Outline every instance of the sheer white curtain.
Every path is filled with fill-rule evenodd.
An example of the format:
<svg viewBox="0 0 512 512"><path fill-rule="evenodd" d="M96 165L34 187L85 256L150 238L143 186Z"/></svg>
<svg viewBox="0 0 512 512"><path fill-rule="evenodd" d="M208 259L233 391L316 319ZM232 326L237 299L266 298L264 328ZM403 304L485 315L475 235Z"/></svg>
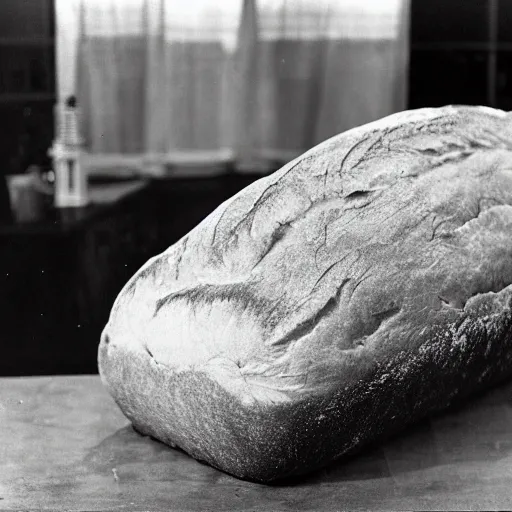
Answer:
<svg viewBox="0 0 512 512"><path fill-rule="evenodd" d="M264 170L278 162L289 160L322 140L343 130L405 108L408 53L408 0L56 0L59 98L75 93L84 112L84 128L93 171L125 172L131 170L163 176L178 169L191 173L193 168L183 164L201 164L200 172L216 172L225 162L234 162L241 171Z"/></svg>
<svg viewBox="0 0 512 512"><path fill-rule="evenodd" d="M239 117L237 154L241 167L255 167L254 161L265 159L288 160L319 142L342 131L405 108L407 79L409 4L408 0L258 0L255 9L252 1L248 0L239 40L239 62L242 72L235 83L239 86L240 108L244 115Z"/></svg>

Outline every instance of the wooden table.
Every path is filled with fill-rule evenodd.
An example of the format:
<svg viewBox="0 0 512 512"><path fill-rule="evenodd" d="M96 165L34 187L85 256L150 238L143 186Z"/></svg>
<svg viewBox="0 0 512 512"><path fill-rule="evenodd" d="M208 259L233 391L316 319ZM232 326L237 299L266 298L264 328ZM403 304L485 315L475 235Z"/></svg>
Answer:
<svg viewBox="0 0 512 512"><path fill-rule="evenodd" d="M500 387L458 409L423 422L382 446L368 450L352 460L337 463L321 472L285 485L268 486L241 481L194 460L183 453L135 433L103 387L98 376L0 378L0 509L111 510L240 510L262 511L279 510L471 510L512 509L512 384Z"/></svg>

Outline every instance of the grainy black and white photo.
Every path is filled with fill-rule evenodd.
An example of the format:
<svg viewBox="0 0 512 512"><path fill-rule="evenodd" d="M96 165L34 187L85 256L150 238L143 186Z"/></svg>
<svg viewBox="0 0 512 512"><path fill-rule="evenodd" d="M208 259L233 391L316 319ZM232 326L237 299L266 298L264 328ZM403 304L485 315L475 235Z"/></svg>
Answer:
<svg viewBox="0 0 512 512"><path fill-rule="evenodd" d="M364 511L512 510L512 0L0 0L0 510L76 511Z"/></svg>

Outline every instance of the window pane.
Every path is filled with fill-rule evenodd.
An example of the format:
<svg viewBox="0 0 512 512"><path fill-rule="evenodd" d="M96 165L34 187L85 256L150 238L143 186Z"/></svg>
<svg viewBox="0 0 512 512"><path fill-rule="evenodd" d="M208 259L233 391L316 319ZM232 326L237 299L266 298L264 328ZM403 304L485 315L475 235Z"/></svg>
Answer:
<svg viewBox="0 0 512 512"><path fill-rule="evenodd" d="M0 93L6 93L10 94L52 92L54 88L54 70L53 47L49 46L42 46L42 47L27 45L18 46L14 45L5 45L0 48Z"/></svg>
<svg viewBox="0 0 512 512"><path fill-rule="evenodd" d="M488 36L487 22L488 18L488 0L412 0L411 9L411 42L468 41L473 42L486 40Z"/></svg>
<svg viewBox="0 0 512 512"><path fill-rule="evenodd" d="M4 174L24 172L30 164L35 164L45 166L50 164L50 159L47 153L53 139L53 108L54 100L49 101L27 102L0 102L0 128L2 135L2 144L0 144L0 173Z"/></svg>
<svg viewBox="0 0 512 512"><path fill-rule="evenodd" d="M501 42L512 42L512 0L500 0L498 6L498 40Z"/></svg>
<svg viewBox="0 0 512 512"><path fill-rule="evenodd" d="M413 51L411 56L410 73L410 108L416 108L429 106L434 107L449 104L487 104L487 55L483 52L461 51Z"/></svg>
<svg viewBox="0 0 512 512"><path fill-rule="evenodd" d="M508 111L512 110L512 52L498 52L497 69L497 79L496 83L497 89L497 107Z"/></svg>

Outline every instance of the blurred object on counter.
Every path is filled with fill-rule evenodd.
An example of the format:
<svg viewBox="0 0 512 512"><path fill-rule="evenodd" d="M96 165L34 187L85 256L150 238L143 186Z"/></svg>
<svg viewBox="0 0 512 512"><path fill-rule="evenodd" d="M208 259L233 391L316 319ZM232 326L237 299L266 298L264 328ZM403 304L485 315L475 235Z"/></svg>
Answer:
<svg viewBox="0 0 512 512"><path fill-rule="evenodd" d="M33 222L41 217L44 206L44 195L39 192L35 185L36 181L32 172L25 174L6 175L8 191L10 200L10 207L15 221L20 223Z"/></svg>

